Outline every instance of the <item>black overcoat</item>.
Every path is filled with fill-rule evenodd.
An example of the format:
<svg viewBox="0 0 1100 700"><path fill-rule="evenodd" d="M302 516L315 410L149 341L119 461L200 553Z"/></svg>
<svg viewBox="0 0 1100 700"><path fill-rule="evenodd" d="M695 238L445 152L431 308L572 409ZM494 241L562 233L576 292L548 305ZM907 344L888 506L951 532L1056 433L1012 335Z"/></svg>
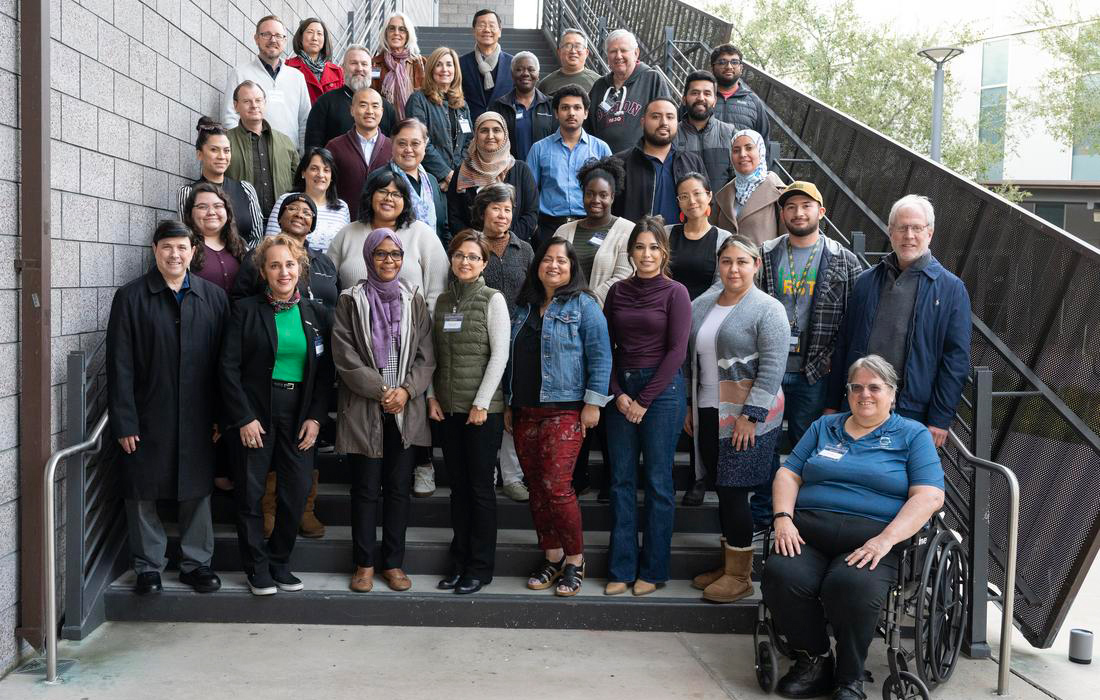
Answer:
<svg viewBox="0 0 1100 700"><path fill-rule="evenodd" d="M232 431L232 438L239 440L238 428L258 419L265 431L271 433L271 408L272 374L276 358L277 336L273 309L262 293L239 300L234 304L221 349L220 374L227 430ZM299 305L307 346L307 361L297 422L299 426L310 417L323 425L328 419L328 408L335 381L335 374L330 346L331 315L320 301L302 298Z"/></svg>
<svg viewBox="0 0 1100 700"><path fill-rule="evenodd" d="M213 427L218 422L219 392L217 372L219 348L229 313L228 299L222 289L196 275L189 275L189 286L179 303L158 269L154 269L116 290L108 323L106 350L110 428L115 439L136 434L140 439L135 453L120 455L125 474L125 498L145 500L163 499L186 500L207 496L211 493L215 463Z"/></svg>

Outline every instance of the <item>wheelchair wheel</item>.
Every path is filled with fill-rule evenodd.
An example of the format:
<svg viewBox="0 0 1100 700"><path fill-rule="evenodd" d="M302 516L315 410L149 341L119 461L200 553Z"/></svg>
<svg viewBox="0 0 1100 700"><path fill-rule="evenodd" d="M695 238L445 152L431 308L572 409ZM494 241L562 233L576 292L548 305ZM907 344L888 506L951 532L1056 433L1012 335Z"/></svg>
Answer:
<svg viewBox="0 0 1100 700"><path fill-rule="evenodd" d="M915 674L905 671L901 671L895 676L891 675L885 679L882 688L882 694L883 700L930 700L929 688Z"/></svg>
<svg viewBox="0 0 1100 700"><path fill-rule="evenodd" d="M927 551L915 607L915 645L916 669L921 679L929 689L950 678L956 665L963 641L966 616L969 602L967 559L962 547L951 533L944 531L939 533Z"/></svg>
<svg viewBox="0 0 1100 700"><path fill-rule="evenodd" d="M771 641L765 638L757 642L755 650L755 671L758 682L762 690L770 694L776 690L779 674L778 659Z"/></svg>

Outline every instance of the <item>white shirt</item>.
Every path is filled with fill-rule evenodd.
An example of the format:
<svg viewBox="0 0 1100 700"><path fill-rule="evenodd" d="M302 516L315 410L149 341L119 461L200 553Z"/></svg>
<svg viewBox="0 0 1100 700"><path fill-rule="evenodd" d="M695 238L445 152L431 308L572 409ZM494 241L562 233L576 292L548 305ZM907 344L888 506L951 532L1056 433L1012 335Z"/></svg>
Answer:
<svg viewBox="0 0 1100 700"><path fill-rule="evenodd" d="M699 388L697 399L699 408L719 408L718 373L716 347L716 336L722 323L735 306L724 306L716 304L705 318L698 331L695 344L699 377Z"/></svg>
<svg viewBox="0 0 1100 700"><path fill-rule="evenodd" d="M361 133L356 128L356 133L365 163L369 166L375 145L377 143L379 131L376 129L374 136L369 140L363 137Z"/></svg>
<svg viewBox="0 0 1100 700"><path fill-rule="evenodd" d="M233 105L233 92L242 81L250 80L261 86L265 94L265 118L271 127L287 135L300 153L304 144L306 124L311 107L311 102L305 80L300 71L282 63L277 78L273 79L264 64L256 57L250 62L231 69L225 91L225 106L223 123L228 128L235 127L240 121Z"/></svg>

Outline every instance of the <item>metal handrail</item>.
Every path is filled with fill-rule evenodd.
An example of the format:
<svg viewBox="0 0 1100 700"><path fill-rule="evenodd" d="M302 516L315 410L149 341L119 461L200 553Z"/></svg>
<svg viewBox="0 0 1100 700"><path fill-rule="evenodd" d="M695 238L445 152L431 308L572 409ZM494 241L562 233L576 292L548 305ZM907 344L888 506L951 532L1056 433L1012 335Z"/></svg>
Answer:
<svg viewBox="0 0 1100 700"><path fill-rule="evenodd" d="M1020 494L1018 481L1016 475L1004 465L981 458L973 454L953 430L948 430L951 442L968 463L978 468L997 473L1005 478L1009 492L1007 539L1007 557L1005 569L1005 589L1002 593L1002 619L1000 637L1000 652L997 695L1007 695L1012 649L1012 638L1014 610ZM981 604L980 600L971 604Z"/></svg>
<svg viewBox="0 0 1100 700"><path fill-rule="evenodd" d="M46 676L46 683L57 683L57 626L58 622L56 580L56 532L55 477L58 466L63 460L90 450L97 451L101 448L102 438L108 423L108 414L105 410L87 439L81 442L57 451L50 456L45 465L43 477L44 510L43 525L45 532L44 563L44 581L46 609L45 640L47 665Z"/></svg>

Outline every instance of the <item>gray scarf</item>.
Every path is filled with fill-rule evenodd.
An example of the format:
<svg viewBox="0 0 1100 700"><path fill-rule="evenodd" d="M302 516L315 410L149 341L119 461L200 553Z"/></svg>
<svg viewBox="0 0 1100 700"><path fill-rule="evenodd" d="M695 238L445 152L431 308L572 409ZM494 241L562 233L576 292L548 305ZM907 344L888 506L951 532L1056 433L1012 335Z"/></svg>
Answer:
<svg viewBox="0 0 1100 700"><path fill-rule="evenodd" d="M482 74L484 90L489 91L493 90L495 84L492 75L492 71L496 69L501 51L499 43L498 43L491 54L485 56L476 47L474 53L479 72Z"/></svg>

